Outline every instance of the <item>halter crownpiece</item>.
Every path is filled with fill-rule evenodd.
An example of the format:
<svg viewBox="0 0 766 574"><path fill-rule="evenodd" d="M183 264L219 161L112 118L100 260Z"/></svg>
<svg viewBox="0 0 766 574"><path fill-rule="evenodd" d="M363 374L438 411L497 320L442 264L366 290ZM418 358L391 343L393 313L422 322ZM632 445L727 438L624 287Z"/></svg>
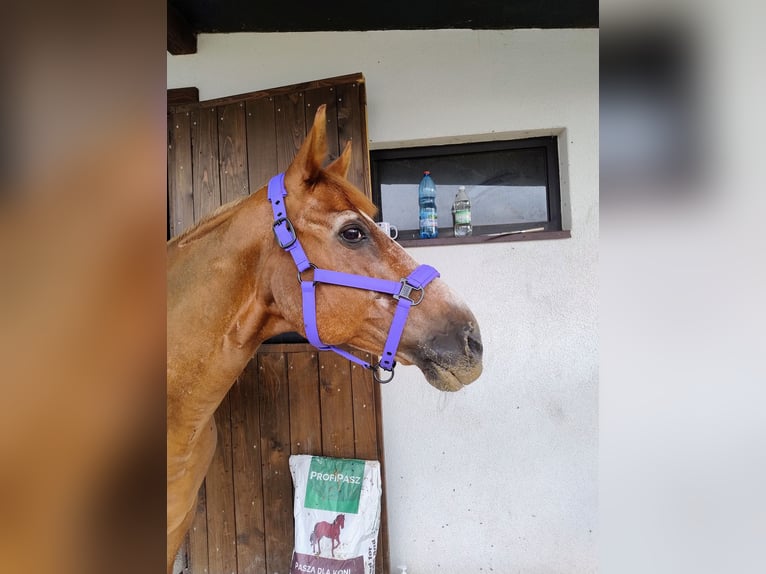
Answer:
<svg viewBox="0 0 766 574"><path fill-rule="evenodd" d="M268 182L268 196L274 215L273 229L278 245L292 256L298 270L298 279L301 285L303 305L303 318L306 335L311 344L321 350L330 350L363 367L372 370L375 380L381 383L386 383L393 379L396 353L411 306L417 305L423 300L425 286L440 275L437 270L427 265L421 265L400 281L393 281L318 268L310 262L297 236L294 228L287 216L284 198L288 193L284 185L284 173L280 173ZM316 298L315 287L317 283L322 283L387 293L397 300L397 305L380 361L373 365L338 347L324 344L319 337L316 316ZM304 281L302 274L309 269L313 269L313 279ZM390 377L383 379L378 377L377 368L390 372Z"/></svg>

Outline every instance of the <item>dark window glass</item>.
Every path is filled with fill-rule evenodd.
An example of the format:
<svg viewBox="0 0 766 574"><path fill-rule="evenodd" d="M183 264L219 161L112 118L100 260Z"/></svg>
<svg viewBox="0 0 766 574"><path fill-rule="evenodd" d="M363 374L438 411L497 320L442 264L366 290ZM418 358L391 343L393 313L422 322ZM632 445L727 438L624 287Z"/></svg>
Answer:
<svg viewBox="0 0 766 574"><path fill-rule="evenodd" d="M418 237L418 185L425 170L429 170L437 188L437 207L439 223L439 238L452 237L452 219L451 206L460 185L465 186L472 208L473 235L490 235L524 228L543 227L548 230L561 230L560 201L556 137L519 140L371 151L373 188L373 198L380 209L379 219L388 221L399 228L399 239L414 239Z"/></svg>

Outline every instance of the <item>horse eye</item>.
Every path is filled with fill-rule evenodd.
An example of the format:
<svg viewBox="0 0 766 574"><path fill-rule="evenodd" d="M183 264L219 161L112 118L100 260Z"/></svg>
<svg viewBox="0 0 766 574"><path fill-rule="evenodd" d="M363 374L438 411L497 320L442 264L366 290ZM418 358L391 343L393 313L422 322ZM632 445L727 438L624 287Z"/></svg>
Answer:
<svg viewBox="0 0 766 574"><path fill-rule="evenodd" d="M343 240L348 243L355 244L360 242L366 238L364 231L360 228L356 226L352 226L344 229L340 233L340 235Z"/></svg>

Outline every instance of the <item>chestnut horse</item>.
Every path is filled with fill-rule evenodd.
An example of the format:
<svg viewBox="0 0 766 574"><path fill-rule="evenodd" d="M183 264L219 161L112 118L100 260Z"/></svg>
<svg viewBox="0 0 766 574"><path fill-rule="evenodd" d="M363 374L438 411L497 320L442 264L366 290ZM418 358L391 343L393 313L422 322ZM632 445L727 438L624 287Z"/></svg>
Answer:
<svg viewBox="0 0 766 574"><path fill-rule="evenodd" d="M340 531L345 525L345 514L339 514L332 523L323 521L316 524L310 537L310 542L312 545L313 552L317 555L321 554L321 542L322 538L326 537L331 539L331 555L334 559L334 550L340 546Z"/></svg>
<svg viewBox="0 0 766 574"><path fill-rule="evenodd" d="M278 235L275 240L274 213L266 186L250 196L226 205L167 244L167 557L169 570L194 515L197 496L217 445L213 413L263 341L285 331L306 334L302 310L302 286L296 278L296 266ZM325 108L318 108L313 127L281 181L291 234L297 237L313 267L372 277L389 284L405 280L419 265L374 223L375 205L346 179L351 157L350 141L337 159L322 169L327 152ZM429 383L440 390L455 391L474 381L482 371L482 348L477 320L465 304L441 279L431 277L420 293L422 301L411 309L394 356L399 363L417 365ZM383 347L398 304L390 294L333 285L316 287L315 324L322 341L330 346L344 344L378 355Z"/></svg>

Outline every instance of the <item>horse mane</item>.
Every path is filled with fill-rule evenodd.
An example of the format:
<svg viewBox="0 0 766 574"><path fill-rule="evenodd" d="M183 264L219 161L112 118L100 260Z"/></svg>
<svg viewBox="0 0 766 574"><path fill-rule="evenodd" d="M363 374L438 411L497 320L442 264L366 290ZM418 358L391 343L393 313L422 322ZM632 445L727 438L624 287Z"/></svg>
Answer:
<svg viewBox="0 0 766 574"><path fill-rule="evenodd" d="M197 223L169 241L168 245L177 243L180 248L192 242L201 236L211 231L227 220L229 213L235 209L238 205L251 196L244 196L220 206L211 213L203 218Z"/></svg>

